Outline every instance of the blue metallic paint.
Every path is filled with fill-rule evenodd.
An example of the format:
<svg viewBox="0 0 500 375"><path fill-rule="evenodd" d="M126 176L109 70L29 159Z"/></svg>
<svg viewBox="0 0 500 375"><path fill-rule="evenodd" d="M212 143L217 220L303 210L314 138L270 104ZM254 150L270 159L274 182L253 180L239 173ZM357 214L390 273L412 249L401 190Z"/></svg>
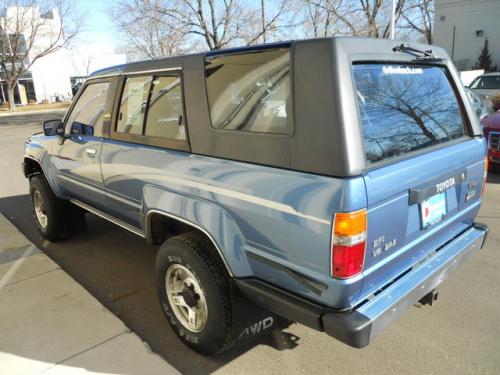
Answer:
<svg viewBox="0 0 500 375"><path fill-rule="evenodd" d="M198 224L210 233L224 253L225 259L234 275L239 278L252 276L272 281L278 286L287 287L297 282L286 273L273 272L273 268L256 260L248 261L246 252L252 252L274 261L310 278L334 287L326 290L319 296L303 286L297 288L298 293L312 299L334 306L339 306L347 299L355 303L355 289L359 289L361 279L340 281L330 278L330 243L331 223L333 212L355 210L367 206L363 178L339 179L238 162L110 140L105 140L101 157L105 188L108 193L128 198L128 203L108 197L108 209L117 217L131 224L143 227L145 216L150 209L159 210ZM349 286L345 288L336 288L338 283Z"/></svg>
<svg viewBox="0 0 500 375"><path fill-rule="evenodd" d="M464 203L465 187L458 186L455 194L447 193L449 215L444 221L431 227L424 234L420 228L418 205L408 206L408 189L427 182L436 177L456 173L463 165L467 165L468 182L474 181L481 187L483 149L479 146L484 140L472 140L370 171L363 177L340 179L191 154L185 152L103 139L101 154L96 156L100 161L103 180L101 191L98 184L78 198L91 205L102 194L106 195L105 208L111 215L149 233L145 225L148 212L159 211L196 224L208 232L222 252L224 260L235 277L256 277L320 303L336 308L353 307L406 269L417 263L433 250L470 226L479 208L479 198ZM330 278L330 256L331 222L334 212L351 211L368 207L368 243L363 274L350 279L340 280ZM64 164L54 169L54 155L47 156L60 150L56 137L35 136L27 145L27 153L41 162L48 177L60 196L72 196L54 177L64 172ZM309 289L288 274L254 258L248 259L249 251L327 286L320 295ZM396 246L375 260L371 253L370 243L381 234L398 240ZM70 159L79 157L81 149L75 146L65 158ZM77 169L90 167L79 165Z"/></svg>

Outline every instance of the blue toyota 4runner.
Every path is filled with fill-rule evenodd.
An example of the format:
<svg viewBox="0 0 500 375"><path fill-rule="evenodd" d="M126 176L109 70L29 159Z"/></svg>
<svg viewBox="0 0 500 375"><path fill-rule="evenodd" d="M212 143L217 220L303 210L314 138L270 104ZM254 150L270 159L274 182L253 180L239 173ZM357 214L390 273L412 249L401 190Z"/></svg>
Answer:
<svg viewBox="0 0 500 375"><path fill-rule="evenodd" d="M392 41L356 38L327 38L232 49L123 65L95 72L83 85L64 119L44 122L44 134L35 135L25 143L24 172L29 181L35 222L43 236L54 241L85 225L85 212L92 212L140 236L152 244L159 244L155 272L158 296L169 322L182 340L199 352L211 354L230 348L234 341L234 297L236 293L279 315L328 334L353 347L363 347L406 310L422 299L433 300L436 288L457 265L483 246L488 227L475 222L485 184L486 148L481 128L450 60L443 49L415 44L411 46Z"/></svg>

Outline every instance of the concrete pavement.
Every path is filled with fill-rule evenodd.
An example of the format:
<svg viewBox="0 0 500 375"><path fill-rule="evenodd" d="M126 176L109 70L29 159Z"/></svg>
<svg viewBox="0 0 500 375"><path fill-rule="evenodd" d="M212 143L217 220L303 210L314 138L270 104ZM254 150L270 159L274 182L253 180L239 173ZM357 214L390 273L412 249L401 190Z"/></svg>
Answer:
<svg viewBox="0 0 500 375"><path fill-rule="evenodd" d="M10 375L19 374L79 374L83 373L102 374L175 374L179 373L158 355L152 352L146 344L126 327L123 322L111 313L46 255L24 237L4 216L0 215L0 374Z"/></svg>
<svg viewBox="0 0 500 375"><path fill-rule="evenodd" d="M68 108L52 108L50 109L42 109L26 111L16 111L12 112L4 111L0 111L0 118L8 118L27 117L27 116L34 117L32 116L39 117L44 117L56 114L56 119L60 115L66 113Z"/></svg>

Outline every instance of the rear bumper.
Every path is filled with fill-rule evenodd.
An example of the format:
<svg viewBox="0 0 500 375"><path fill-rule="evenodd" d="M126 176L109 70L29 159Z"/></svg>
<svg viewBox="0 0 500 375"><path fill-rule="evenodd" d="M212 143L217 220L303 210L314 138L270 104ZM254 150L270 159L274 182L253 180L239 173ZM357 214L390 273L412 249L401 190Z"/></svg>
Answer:
<svg viewBox="0 0 500 375"><path fill-rule="evenodd" d="M387 326L434 289L458 266L462 263L475 251L482 248L488 231L487 225L476 224L444 246L432 257L412 270L378 294L350 312L335 312L328 308L301 298L261 281L253 279L246 279L234 280L242 295L270 311L289 319L326 333L353 347L361 348L366 346Z"/></svg>

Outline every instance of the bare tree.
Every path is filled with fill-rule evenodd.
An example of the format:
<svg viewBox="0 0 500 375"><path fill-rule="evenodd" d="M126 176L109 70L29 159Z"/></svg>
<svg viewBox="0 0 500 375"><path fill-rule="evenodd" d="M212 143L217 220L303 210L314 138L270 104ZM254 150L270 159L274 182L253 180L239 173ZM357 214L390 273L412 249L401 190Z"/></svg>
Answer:
<svg viewBox="0 0 500 375"><path fill-rule="evenodd" d="M340 21L340 17L337 16L338 10L342 3L342 0L304 0L305 22L312 30L312 37L326 37L335 33L338 35L339 31L334 29L336 25Z"/></svg>
<svg viewBox="0 0 500 375"><path fill-rule="evenodd" d="M224 2L216 4L215 0L181 0L179 5L182 7L179 10L175 9L163 9L163 13L184 25L188 28L190 34L200 36L210 50L220 49L228 45L232 42L241 37L246 23L249 19L254 20L256 15L255 10L245 10L238 1L230 0L225 0Z"/></svg>
<svg viewBox="0 0 500 375"><path fill-rule="evenodd" d="M312 26L313 36L317 37L321 36L338 35L365 36L380 38L388 38L390 35L390 2L381 0L303 0L306 13L306 22ZM395 19L396 24L400 19L405 10L406 0L396 0Z"/></svg>
<svg viewBox="0 0 500 375"><path fill-rule="evenodd" d="M267 41L275 39L279 31L290 27L288 15L294 9L291 5L297 0L289 0L250 2L244 3L240 0L133 0L121 1L117 0L110 9L114 15L113 19L120 32L126 36L128 44L134 49L142 52L145 57L152 58L176 54L187 48L191 50L215 50L230 46L249 45L256 43L263 39Z"/></svg>
<svg viewBox="0 0 500 375"><path fill-rule="evenodd" d="M359 9L356 5L353 0L304 0L306 18L305 22L311 26L314 37L326 37L332 35L358 35L362 32L361 21L359 14Z"/></svg>
<svg viewBox="0 0 500 375"><path fill-rule="evenodd" d="M159 0L130 0L125 2L121 1L114 3L109 7L109 11L115 24L125 38L123 49L127 51L133 50L139 52L139 57L144 58L156 58L173 55L179 53L184 49L185 39L188 29L185 25L173 22L173 18L164 13L164 7L167 5L165 1ZM173 1L171 4L172 9L175 9Z"/></svg>
<svg viewBox="0 0 500 375"><path fill-rule="evenodd" d="M76 73L80 76L88 77L91 72L91 67L94 61L94 55L90 54L85 51L78 50L76 54L72 57L72 64L74 69Z"/></svg>
<svg viewBox="0 0 500 375"><path fill-rule="evenodd" d="M0 77L7 85L9 107L10 111L15 109L14 96L14 89L20 77L27 72L36 61L50 54L70 45L80 32L82 25L82 18L78 15L70 1L64 0L17 0L13 1L3 0L1 4L0 15Z"/></svg>
<svg viewBox="0 0 500 375"><path fill-rule="evenodd" d="M410 31L415 32L429 44L432 44L433 38L434 6L434 0L408 0L408 6L406 10L403 14L403 18L406 23L401 27Z"/></svg>
<svg viewBox="0 0 500 375"><path fill-rule="evenodd" d="M279 32L282 31L286 32L298 25L294 20L294 16L298 9L295 1L293 0L267 1L268 6L266 7L266 0L261 0L261 7L260 11L261 15L259 24L260 28L261 29L251 28L253 19L247 19L247 30L242 33L244 38L246 38L246 44L249 45L256 43L262 38L263 43L273 40L282 38ZM268 5L273 5L272 7Z"/></svg>

